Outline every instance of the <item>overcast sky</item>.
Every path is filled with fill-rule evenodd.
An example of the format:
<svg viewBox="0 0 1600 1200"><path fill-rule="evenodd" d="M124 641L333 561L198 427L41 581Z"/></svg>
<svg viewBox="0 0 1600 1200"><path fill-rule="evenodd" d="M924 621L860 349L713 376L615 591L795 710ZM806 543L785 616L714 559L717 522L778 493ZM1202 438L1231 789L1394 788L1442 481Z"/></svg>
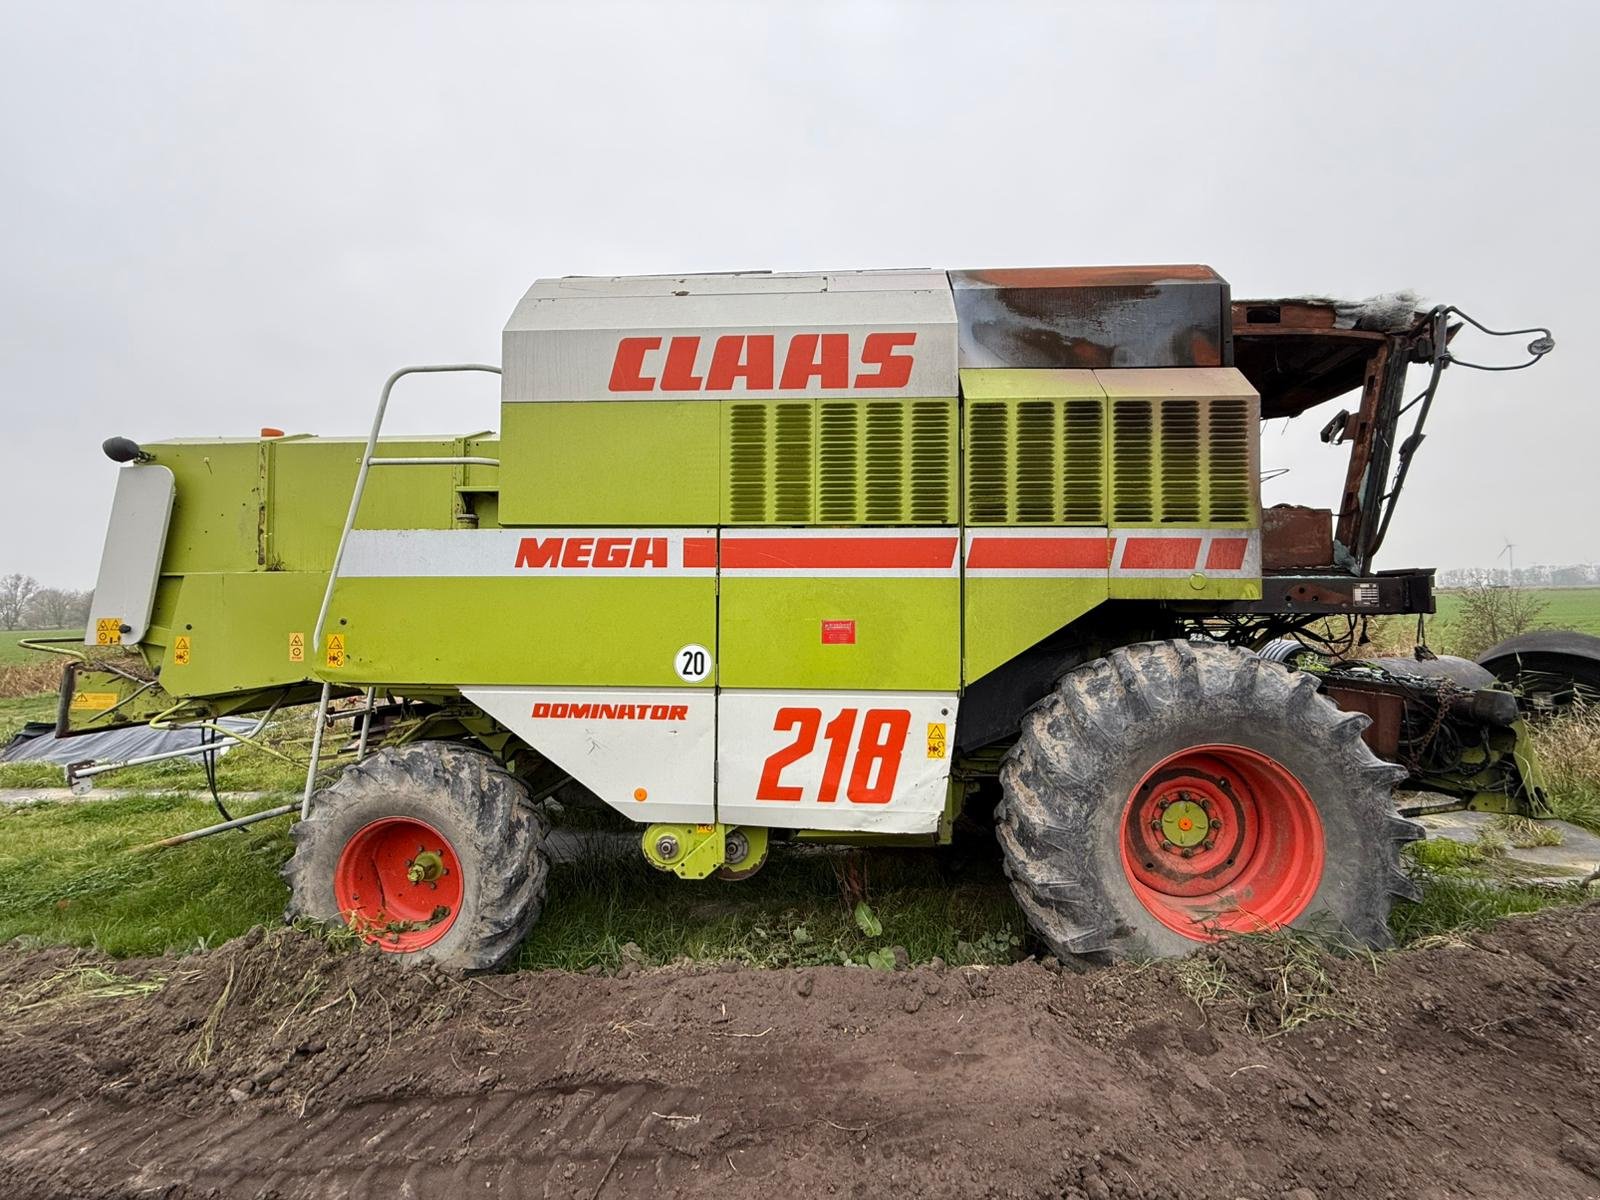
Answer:
<svg viewBox="0 0 1600 1200"><path fill-rule="evenodd" d="M1597 4L1457 3L757 4L524 5L0 3L0 411L4 415L0 565L64 587L92 584L116 468L99 454L102 438L253 434L262 424L322 433L364 433L383 377L398 364L498 358L498 330L537 276L715 270L1206 262L1230 279L1236 296L1416 290L1500 326L1550 324L1558 351L1524 374L1449 372L1381 566L1492 564L1509 537L1520 563L1600 560L1594 336L1597 320ZM410 381L396 403L395 431L464 431L498 424L493 382ZM1265 432L1263 467L1291 467L1265 499L1335 504L1343 455L1314 442L1320 409L1298 430Z"/></svg>

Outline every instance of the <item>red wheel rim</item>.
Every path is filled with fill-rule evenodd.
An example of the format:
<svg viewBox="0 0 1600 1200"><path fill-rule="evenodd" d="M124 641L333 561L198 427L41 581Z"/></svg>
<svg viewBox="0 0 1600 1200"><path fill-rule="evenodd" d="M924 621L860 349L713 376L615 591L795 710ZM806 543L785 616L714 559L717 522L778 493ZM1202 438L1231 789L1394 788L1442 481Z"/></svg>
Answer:
<svg viewBox="0 0 1600 1200"><path fill-rule="evenodd" d="M1289 924L1307 908L1321 880L1324 863L1324 835L1320 818L1308 791L1288 769L1268 755L1240 746L1214 744L1192 747L1167 757L1146 773L1131 794L1124 813L1121 853L1126 878L1142 905L1166 927L1195 941L1214 941L1230 934L1267 931Z"/></svg>
<svg viewBox="0 0 1600 1200"><path fill-rule="evenodd" d="M463 877L458 857L450 841L426 822L406 817L388 817L369 823L352 836L342 850L335 870L334 887L338 907L347 924L387 952L414 952L435 943L451 928L459 912L463 891Z"/></svg>

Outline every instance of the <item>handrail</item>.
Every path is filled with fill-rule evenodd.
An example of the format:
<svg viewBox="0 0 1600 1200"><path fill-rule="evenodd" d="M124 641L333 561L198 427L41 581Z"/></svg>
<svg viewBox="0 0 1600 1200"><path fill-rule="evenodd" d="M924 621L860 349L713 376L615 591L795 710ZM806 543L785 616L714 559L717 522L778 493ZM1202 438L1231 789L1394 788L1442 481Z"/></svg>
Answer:
<svg viewBox="0 0 1600 1200"><path fill-rule="evenodd" d="M68 656L85 663L89 662L88 656L80 649L66 649L65 646L82 647L84 639L82 635L74 634L66 636L51 638L20 638L17 642L18 646L25 649Z"/></svg>
<svg viewBox="0 0 1600 1200"><path fill-rule="evenodd" d="M370 465L375 466L453 465L478 465L499 467L500 460L492 458L472 456L437 456L435 457L395 457L375 458Z"/></svg>
<svg viewBox="0 0 1600 1200"><path fill-rule="evenodd" d="M375 454L392 388L399 379L407 375L421 373L478 372L501 374L500 367L481 364L442 364L413 366L399 369L390 375L384 385L355 484L349 509L338 543L314 629L312 653L320 655L322 651L324 629L347 542L358 515L368 476L375 459ZM498 464L497 460L482 460L486 463Z"/></svg>
<svg viewBox="0 0 1600 1200"><path fill-rule="evenodd" d="M393 372L385 382L356 478L349 509L338 542L314 628L311 651L313 655L322 655L325 626L348 539L356 522L370 469L377 462L395 465L440 465L461 464L498 466L498 460L468 457L376 460L375 455L392 388L399 379L410 374L427 373L478 372L501 374L501 368L491 365L467 363L409 366ZM324 720L331 693L332 681L324 680L301 808L303 818L308 815L315 784Z"/></svg>

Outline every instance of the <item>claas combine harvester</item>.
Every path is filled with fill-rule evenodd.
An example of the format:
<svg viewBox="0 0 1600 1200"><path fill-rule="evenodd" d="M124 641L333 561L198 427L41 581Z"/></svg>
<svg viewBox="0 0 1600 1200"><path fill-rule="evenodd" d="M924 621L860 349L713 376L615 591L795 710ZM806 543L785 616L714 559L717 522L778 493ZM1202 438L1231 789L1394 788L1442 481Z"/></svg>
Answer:
<svg viewBox="0 0 1600 1200"><path fill-rule="evenodd" d="M401 958L486 970L511 956L540 912L548 869L546 796L579 791L638 823L644 856L685 879L748 877L781 841L934 846L949 840L959 815L992 824L1018 904L1051 952L1097 961L1178 954L1237 931L1311 926L1358 943L1384 945L1391 903L1413 893L1398 853L1420 830L1395 804L1399 784L1478 809L1539 814L1544 803L1513 695L1459 660L1353 661L1350 648L1368 616L1433 612L1432 571L1373 569L1461 314L1402 303L1238 302L1209 267L1161 267L563 278L535 283L504 328L503 366L412 367L390 377L368 440L283 436L105 444L121 468L86 640L135 650L136 657L89 656L66 669L58 728L64 736L130 723L195 724L316 704L318 740L344 697L361 756L325 787L310 770L303 802L240 820L295 814L291 914L348 924ZM1327 417L1321 440L1348 457L1346 483L1330 508L1260 507L1262 422L1300 416L1349 393L1352 408ZM411 371L500 371L500 434L380 437L392 384ZM1419 397L1403 388L1412 364L1429 368ZM72 767L80 783L117 764Z"/></svg>

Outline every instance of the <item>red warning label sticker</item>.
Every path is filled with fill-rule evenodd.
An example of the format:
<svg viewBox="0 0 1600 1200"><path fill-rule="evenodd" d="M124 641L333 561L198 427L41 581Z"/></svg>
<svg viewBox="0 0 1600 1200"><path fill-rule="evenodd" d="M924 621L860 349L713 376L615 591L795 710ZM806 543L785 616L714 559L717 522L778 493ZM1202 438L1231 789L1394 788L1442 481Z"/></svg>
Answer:
<svg viewBox="0 0 1600 1200"><path fill-rule="evenodd" d="M821 624L821 644L856 644L856 622L852 620L823 620Z"/></svg>

